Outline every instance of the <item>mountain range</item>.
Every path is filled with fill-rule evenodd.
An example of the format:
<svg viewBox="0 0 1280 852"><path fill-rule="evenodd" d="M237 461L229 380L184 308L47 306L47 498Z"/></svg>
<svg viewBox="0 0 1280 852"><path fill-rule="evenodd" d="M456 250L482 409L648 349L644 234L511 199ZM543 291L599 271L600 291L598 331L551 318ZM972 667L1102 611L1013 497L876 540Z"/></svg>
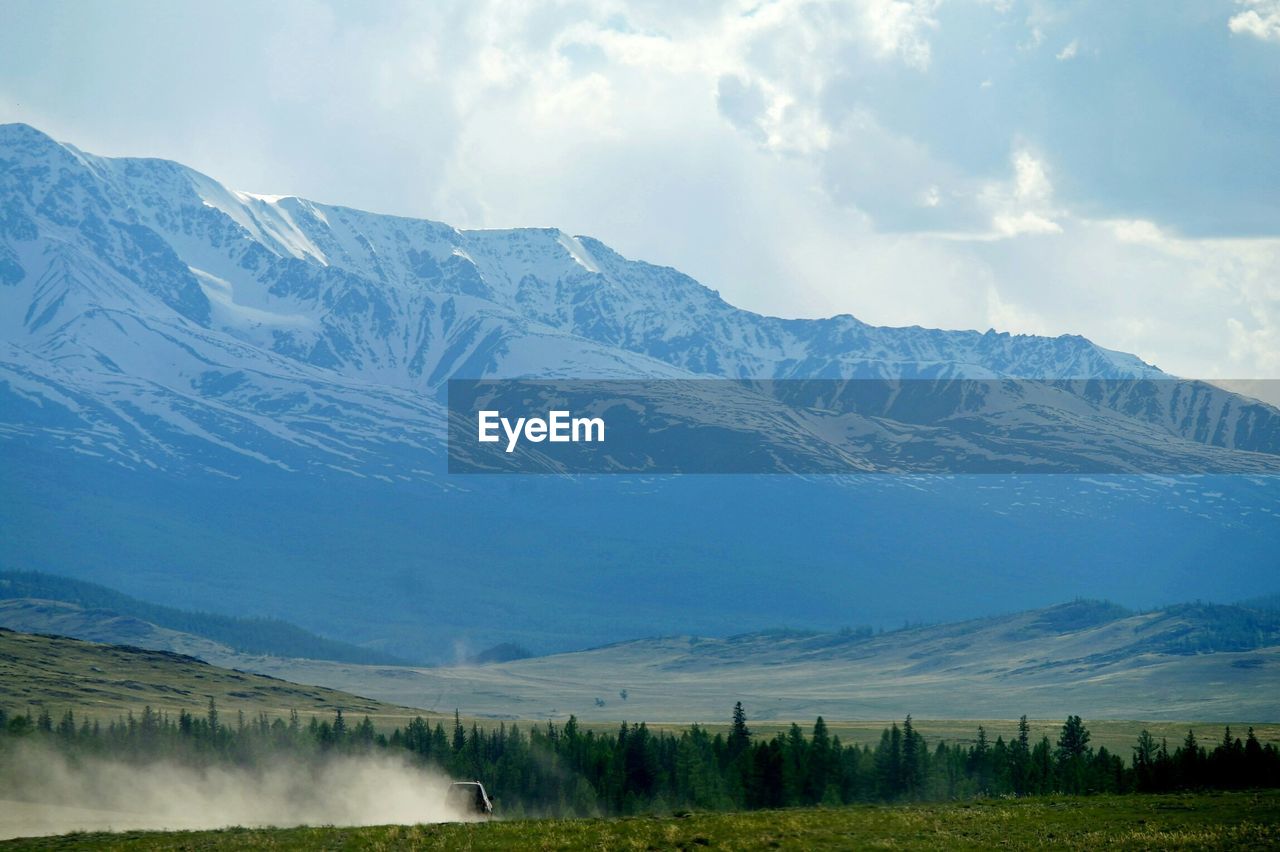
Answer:
<svg viewBox="0 0 1280 852"><path fill-rule="evenodd" d="M848 315L812 321L766 317L739 309L679 271L626 259L597 240L552 229L473 231L294 198L245 194L168 160L95 157L23 125L0 126L0 439L5 453L1 558L8 567L42 569L100 582L168 605L286 618L318 633L420 660L507 641L550 652L662 630L724 633L787 621L820 627L979 615L1088 593L1142 606L1196 596L1224 600L1275 592L1280 411L1208 384L1183 380L1085 339L869 326ZM445 473L445 390L448 380L501 378L688 381L711 378L775 382L824 380L1049 381L1069 404L1050 406L1090 425L1088 448L1120 441L1120 458L1193 460L1221 476L765 477L466 478ZM913 412L846 410L862 434L889 435L878 446L973 447L972 420L919 423ZM826 432L811 425L772 434L774 446L827 452ZM1017 422L993 450L1009 458L1042 423ZM1089 381L1115 382L1125 393L1089 396ZM763 410L778 400L758 395L746 407ZM1064 457L1061 470L1093 470Z"/></svg>

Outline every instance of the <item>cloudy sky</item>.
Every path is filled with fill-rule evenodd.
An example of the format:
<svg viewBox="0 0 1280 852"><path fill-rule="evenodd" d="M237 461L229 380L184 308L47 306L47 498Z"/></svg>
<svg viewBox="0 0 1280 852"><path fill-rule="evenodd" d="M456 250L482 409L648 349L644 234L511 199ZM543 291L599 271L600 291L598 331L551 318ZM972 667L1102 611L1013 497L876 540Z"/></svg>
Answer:
<svg viewBox="0 0 1280 852"><path fill-rule="evenodd" d="M679 267L742 307L788 317L851 313L868 322L1046 334L1079 333L1188 377L1280 379L1280 0L1160 0L1051 3L1037 0L778 0L683 0L338 4L311 1L219 4L6 2L0 9L0 121L25 121L96 154L161 156L183 161L240 190L305 197L475 227L552 226L598 237L629 256Z"/></svg>

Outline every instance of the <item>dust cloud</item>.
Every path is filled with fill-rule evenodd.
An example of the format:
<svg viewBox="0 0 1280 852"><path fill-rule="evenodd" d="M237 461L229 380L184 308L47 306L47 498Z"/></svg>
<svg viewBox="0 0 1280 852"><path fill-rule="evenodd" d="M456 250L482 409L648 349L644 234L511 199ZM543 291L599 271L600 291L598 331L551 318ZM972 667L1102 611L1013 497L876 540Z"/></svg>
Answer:
<svg viewBox="0 0 1280 852"><path fill-rule="evenodd" d="M93 758L71 760L45 747L26 746L5 752L0 760L0 839L81 831L319 825L412 824L463 820L471 817L445 804L449 779L388 755L340 756L309 762L275 761L266 768L190 767L164 762L137 764Z"/></svg>

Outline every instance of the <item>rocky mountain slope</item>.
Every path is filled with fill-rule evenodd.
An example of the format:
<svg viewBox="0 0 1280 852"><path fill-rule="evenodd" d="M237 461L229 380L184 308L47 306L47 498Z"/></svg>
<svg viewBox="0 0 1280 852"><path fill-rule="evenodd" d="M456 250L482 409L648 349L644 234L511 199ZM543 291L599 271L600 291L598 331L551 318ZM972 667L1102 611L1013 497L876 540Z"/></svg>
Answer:
<svg viewBox="0 0 1280 852"><path fill-rule="evenodd" d="M1037 379L1170 380L1156 368L1076 336L1052 338L869 326L849 316L789 321L739 310L676 270L625 259L596 240L551 229L461 231L437 222L380 215L291 197L263 197L230 190L210 178L171 161L97 158L22 125L0 126L0 370L6 397L5 431L136 466L204 468L235 475L243 464L412 477L439 470L442 384L452 377L851 379ZM1200 443L1270 453L1280 452L1280 413L1204 384L1146 398L1101 401L1103 409L1141 415L1163 445L1174 435ZM780 435L781 444L813 442L818 429Z"/></svg>

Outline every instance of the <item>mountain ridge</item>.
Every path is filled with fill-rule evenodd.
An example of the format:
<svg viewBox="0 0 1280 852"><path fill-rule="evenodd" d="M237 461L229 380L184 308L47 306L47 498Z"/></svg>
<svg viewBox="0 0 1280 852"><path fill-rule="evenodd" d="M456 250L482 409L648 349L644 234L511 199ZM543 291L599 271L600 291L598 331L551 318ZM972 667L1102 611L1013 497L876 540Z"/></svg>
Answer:
<svg viewBox="0 0 1280 852"><path fill-rule="evenodd" d="M82 175L65 175L50 189L57 200L79 188L100 205L113 196L144 223L189 253L188 266L231 275L271 262L262 249L274 249L281 258L366 274L382 282L407 286L428 279L443 293L501 295L520 304L523 314L560 330L586 329L578 304L547 304L546 299L557 286L569 289L576 300L593 299L595 332L613 334L616 344L628 329L604 307L617 294L654 299L674 293L696 299L694 307L767 321L764 339L773 338L776 357L756 364L773 370L703 369L725 359L686 355L682 360L696 372L758 378L825 377L830 366L793 358L799 340L779 336L782 330L813 329L862 361L878 358L912 364L953 362L988 370L981 377L1010 376L1009 367L1021 368L1023 377L1098 377L1106 365L1116 377L1164 375L1133 356L1104 349L1075 334L1051 338L1006 333L870 326L847 314L815 320L776 318L732 307L714 291L671 268L625 259L593 237L573 236L553 227L464 231L430 220L370 213L338 205L321 204L294 196L263 196L229 190L197 171L168 160L95 157L58 142L28 125L1 125L0 146L15 136L21 144L9 144L38 164L42 156L81 164L103 187L84 187ZM1089 364L1049 363L1018 364L1004 348L1012 341L1054 343ZM198 283L187 276L169 296L175 309L196 322L208 322L213 303L197 294ZM677 339L671 315L658 315L659 327L647 326L656 316L642 313L630 331L652 344ZM235 238L256 237L257 246L238 246L221 256L191 242L198 235L233 242ZM282 279L279 274L271 282L278 296L297 295L317 282ZM35 223L12 208L7 217L10 236L33 235ZM866 354L868 336L887 331L914 338L895 347L883 338L869 341L881 350ZM43 208L63 222L75 221L70 205ZM547 270L570 274L554 281L539 281L533 275ZM33 203L41 186L30 179L21 185ZM494 259L523 261L512 270L497 268ZM945 352L942 343L962 341L959 355ZM386 233L381 222L391 222L403 229ZM395 264L382 255L399 254ZM284 263L299 275L297 264Z"/></svg>
<svg viewBox="0 0 1280 852"><path fill-rule="evenodd" d="M1105 349L1076 334L1050 338L1002 333L870 326L847 314L816 320L774 318L739 309L679 271L625 258L596 239L547 228L465 231L432 220L387 216L290 196L264 196L235 191L188 167L167 160L96 157L24 125L0 125L0 258L3 349L0 370L16 413L5 431L132 464L193 465L224 476L253 461L291 471L315 468L386 477L441 470L443 382L452 377L725 378L762 380L885 379L1173 380L1134 356ZM1096 410L1168 437L1245 450L1280 451L1280 411L1202 383L1090 398ZM780 435L782 443L823 442L813 430Z"/></svg>

